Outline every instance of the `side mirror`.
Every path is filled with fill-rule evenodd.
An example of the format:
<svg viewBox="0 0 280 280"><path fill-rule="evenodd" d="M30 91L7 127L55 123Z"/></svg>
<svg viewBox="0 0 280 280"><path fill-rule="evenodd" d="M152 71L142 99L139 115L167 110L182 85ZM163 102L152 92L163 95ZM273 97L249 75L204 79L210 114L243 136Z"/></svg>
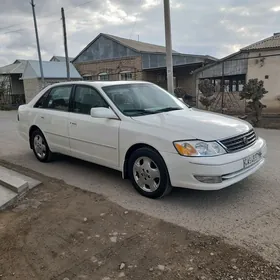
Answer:
<svg viewBox="0 0 280 280"><path fill-rule="evenodd" d="M95 108L92 108L90 112L91 117L98 118L114 119L118 119L118 118L111 108L99 107Z"/></svg>

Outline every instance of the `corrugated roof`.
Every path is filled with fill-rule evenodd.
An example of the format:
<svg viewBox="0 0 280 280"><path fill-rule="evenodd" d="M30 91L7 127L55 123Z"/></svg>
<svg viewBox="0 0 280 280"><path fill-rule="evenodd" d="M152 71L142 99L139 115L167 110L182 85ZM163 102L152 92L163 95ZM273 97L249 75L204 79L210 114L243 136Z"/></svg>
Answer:
<svg viewBox="0 0 280 280"><path fill-rule="evenodd" d="M55 58L58 60L60 61L58 62L65 62L66 60L67 59L63 56L56 56L56 55L52 57L50 61ZM69 57L69 61L71 62L74 58L73 57Z"/></svg>
<svg viewBox="0 0 280 280"><path fill-rule="evenodd" d="M242 50L252 50L267 49L271 49L280 48L280 33L276 33L272 36L267 38L250 45L246 47L241 49Z"/></svg>
<svg viewBox="0 0 280 280"><path fill-rule="evenodd" d="M42 63L44 75L44 79L45 78L64 79L67 78L66 65L64 62L44 61ZM23 74L22 79L39 78L41 78L40 68L39 61L31 60L29 60L26 66L26 68ZM70 78L75 79L81 79L81 77L79 73L76 69L73 64L70 64Z"/></svg>
<svg viewBox="0 0 280 280"><path fill-rule="evenodd" d="M133 49L140 52L157 53L164 53L166 52L166 48L163 46L156 45L148 43L138 41L129 39L123 38L116 36L108 34L101 33L101 34L114 40L125 46ZM178 53L177 52L173 50L174 53Z"/></svg>
<svg viewBox="0 0 280 280"><path fill-rule="evenodd" d="M25 60L17 60L12 64L1 67L0 68L0 74L21 74L23 73L26 66L27 61Z"/></svg>

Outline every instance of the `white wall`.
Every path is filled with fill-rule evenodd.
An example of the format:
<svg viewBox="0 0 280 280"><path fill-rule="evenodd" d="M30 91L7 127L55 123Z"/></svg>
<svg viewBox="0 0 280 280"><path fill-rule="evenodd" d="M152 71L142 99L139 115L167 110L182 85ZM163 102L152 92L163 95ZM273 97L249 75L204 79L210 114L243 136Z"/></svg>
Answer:
<svg viewBox="0 0 280 280"><path fill-rule="evenodd" d="M264 87L268 92L262 101L268 107L265 110L266 113L280 113L280 54L280 50L274 50L268 51L250 52L249 57L248 63L248 67L247 80L257 78L264 81ZM279 54L279 55L275 56L267 57L263 58L263 62L258 58L253 58L259 56L260 53L262 56ZM266 75L268 77L266 80Z"/></svg>

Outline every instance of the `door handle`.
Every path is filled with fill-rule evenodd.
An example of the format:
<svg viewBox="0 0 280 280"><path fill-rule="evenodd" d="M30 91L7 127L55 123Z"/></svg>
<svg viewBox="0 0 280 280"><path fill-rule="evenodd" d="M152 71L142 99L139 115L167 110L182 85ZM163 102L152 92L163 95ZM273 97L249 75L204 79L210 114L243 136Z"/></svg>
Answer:
<svg viewBox="0 0 280 280"><path fill-rule="evenodd" d="M44 119L44 116L40 116L41 119Z"/></svg>
<svg viewBox="0 0 280 280"><path fill-rule="evenodd" d="M71 125L75 125L76 127L77 123L71 122L70 122Z"/></svg>

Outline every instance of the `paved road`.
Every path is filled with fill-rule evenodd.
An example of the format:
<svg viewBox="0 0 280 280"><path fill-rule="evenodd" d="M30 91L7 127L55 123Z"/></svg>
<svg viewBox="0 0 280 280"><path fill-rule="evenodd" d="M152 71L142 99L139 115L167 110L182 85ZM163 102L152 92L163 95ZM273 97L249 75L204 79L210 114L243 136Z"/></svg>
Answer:
<svg viewBox="0 0 280 280"><path fill-rule="evenodd" d="M26 143L19 138L16 128L16 112L0 112L0 158L34 170L49 176L62 179L69 184L104 195L113 201L128 209L136 210L188 228L192 230L225 237L229 242L242 245L252 249L271 261L280 261L280 151L279 141L280 137L280 131L259 129L258 134L268 141L268 159L266 165L256 174L236 185L220 191L210 192L202 192L190 190L177 189L169 196L161 200L152 201L137 194L128 182L121 179L120 173L92 164L66 157L61 157L55 162L44 164L37 161Z"/></svg>

